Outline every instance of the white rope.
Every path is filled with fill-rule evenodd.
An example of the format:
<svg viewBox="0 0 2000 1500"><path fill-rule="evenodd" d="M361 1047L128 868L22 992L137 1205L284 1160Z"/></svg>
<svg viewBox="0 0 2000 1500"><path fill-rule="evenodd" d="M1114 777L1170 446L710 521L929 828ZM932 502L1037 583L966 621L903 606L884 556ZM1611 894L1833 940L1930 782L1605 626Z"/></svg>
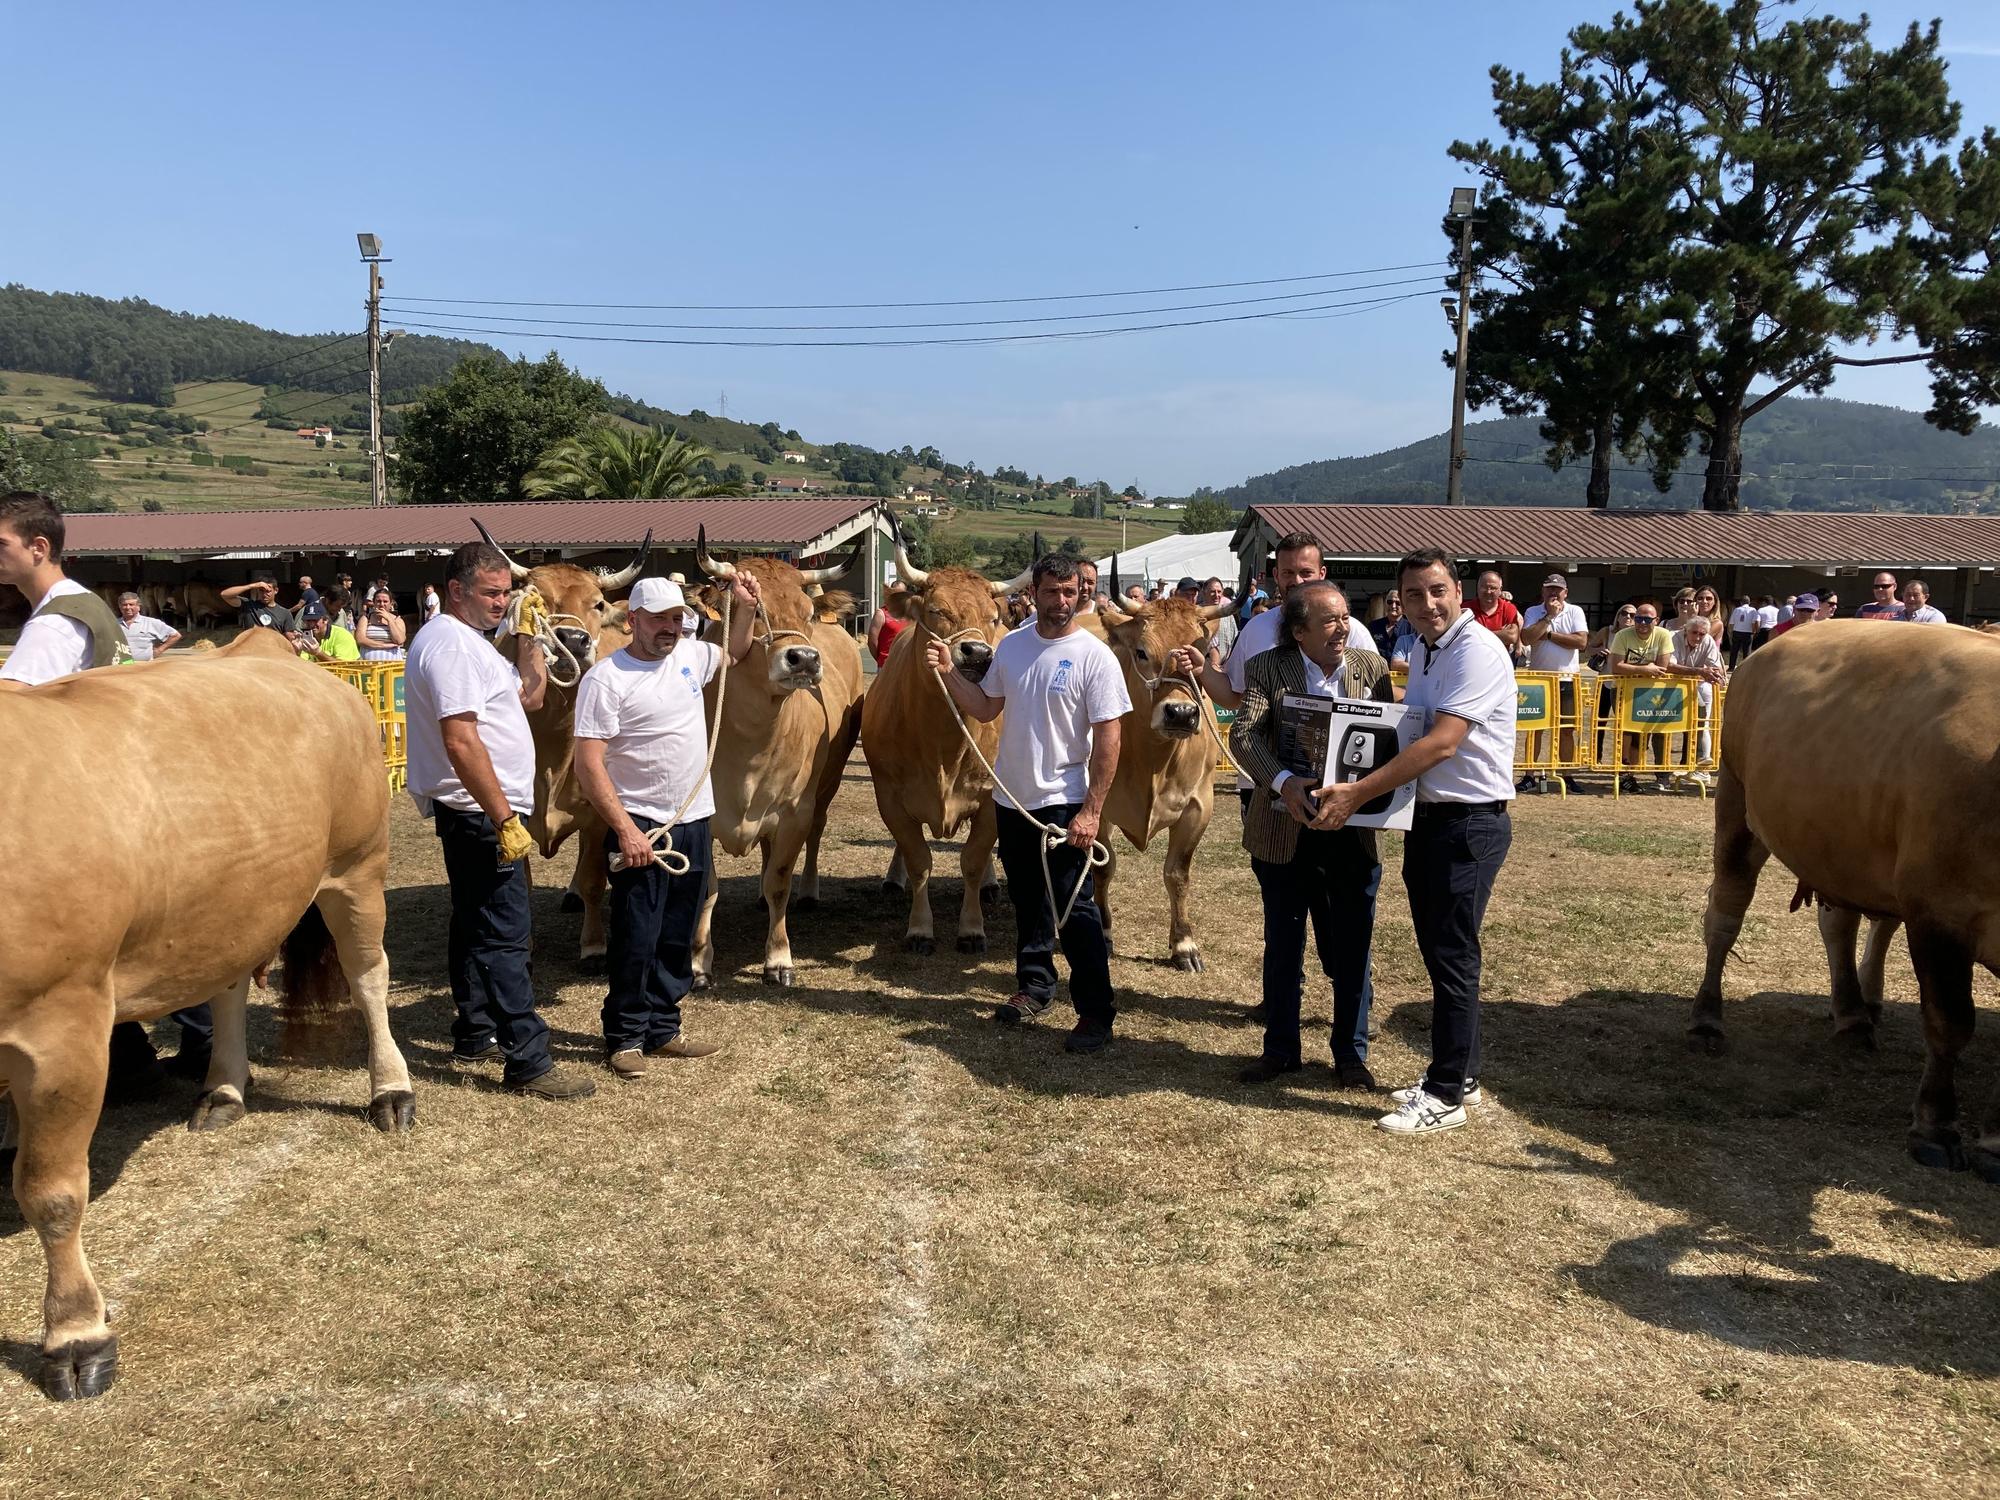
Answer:
<svg viewBox="0 0 2000 1500"><path fill-rule="evenodd" d="M726 591L724 595L715 711L709 734L705 759L700 775L691 785L685 798L669 820L644 836L655 848L653 861L673 876L686 875L691 869L691 863L683 853L670 845L671 834L708 782L716 754L725 700L728 674L731 663L729 646L733 593ZM611 872L625 870L627 863L621 851L613 850L608 862Z"/></svg>
<svg viewBox="0 0 2000 1500"><path fill-rule="evenodd" d="M1225 763L1240 775L1242 771L1233 758L1220 734L1212 713L1202 711L1205 694L1200 684L1198 673L1165 672L1150 678L1134 664L1134 672L1150 694L1157 692L1161 684L1165 683L1171 687L1185 687L1196 704L1198 717Z"/></svg>

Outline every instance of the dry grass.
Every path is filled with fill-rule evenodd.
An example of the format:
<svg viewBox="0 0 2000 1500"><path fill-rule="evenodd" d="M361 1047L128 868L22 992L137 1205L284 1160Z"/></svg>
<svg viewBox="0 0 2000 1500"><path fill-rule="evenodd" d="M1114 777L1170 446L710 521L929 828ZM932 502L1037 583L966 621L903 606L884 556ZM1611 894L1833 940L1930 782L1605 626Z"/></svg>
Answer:
<svg viewBox="0 0 2000 1500"><path fill-rule="evenodd" d="M0 1379L0 1491L39 1496L336 1490L340 1493L1710 1495L1994 1494L2000 1441L2000 1191L1914 1167L1900 1147L1921 1053L1907 965L1895 965L1881 1053L1845 1062L1828 1046L1823 969L1810 916L1785 914L1788 881L1768 878L1731 983L1734 1052L1718 1062L1687 1055L1680 1036L1697 967L1706 811L1693 801L1529 801L1488 923L1487 1106L1453 1137L1399 1144L1366 1127L1375 1110L1312 1067L1293 1088L1253 1093L1232 1082L1258 1037L1234 1016L1255 982L1256 900L1225 804L1200 865L1206 977L1166 969L1157 854L1125 861L1121 1041L1105 1059L1065 1057L1056 1027L1001 1034L984 1003L1010 986L1003 962L902 956L900 907L876 894L885 844L858 776L836 805L829 907L793 927L804 986L787 994L756 983L762 929L745 863L726 864L720 990L692 1007L693 1029L729 1046L657 1088L613 1088L580 1107L533 1105L446 1074L441 871L429 833L398 805L391 942L399 963L397 1026L419 1075L419 1132L385 1141L363 1124L361 1071L260 1067L251 1118L218 1138L179 1131L180 1099L111 1115L98 1135L90 1245L126 1340L123 1383L97 1404L50 1408L29 1384L42 1267L34 1240L0 1209L0 1321L16 1376ZM1377 1070L1400 1083L1419 1069L1427 1007L1393 863L1378 940ZM576 928L543 880L540 975L564 1052L592 1057L600 986L569 963ZM1992 1014L1969 1059L1982 1090L1998 1073ZM935 892L947 924L958 885Z"/></svg>

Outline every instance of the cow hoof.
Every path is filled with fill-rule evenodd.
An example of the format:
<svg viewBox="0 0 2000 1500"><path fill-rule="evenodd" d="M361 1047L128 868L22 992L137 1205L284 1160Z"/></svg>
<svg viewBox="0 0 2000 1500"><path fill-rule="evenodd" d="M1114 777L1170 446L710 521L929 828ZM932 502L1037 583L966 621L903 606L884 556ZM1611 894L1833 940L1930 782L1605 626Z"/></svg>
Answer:
<svg viewBox="0 0 2000 1500"><path fill-rule="evenodd" d="M1873 1053L1876 1049L1875 1028L1871 1025L1857 1025L1835 1032L1834 1039L1836 1047L1843 1051L1853 1053Z"/></svg>
<svg viewBox="0 0 2000 1500"><path fill-rule="evenodd" d="M712 986L712 977L707 973L698 971L692 976L691 985L691 991L698 992L709 990Z"/></svg>
<svg viewBox="0 0 2000 1500"><path fill-rule="evenodd" d="M987 940L984 934L962 934L957 937L956 948L959 953L972 955L983 955L987 950Z"/></svg>
<svg viewBox="0 0 2000 1500"><path fill-rule="evenodd" d="M75 1340L54 1350L44 1351L40 1373L41 1389L50 1400L60 1401L93 1398L104 1393L114 1382L117 1369L118 1338L114 1333L97 1339Z"/></svg>
<svg viewBox="0 0 2000 1500"><path fill-rule="evenodd" d="M906 937L904 947L906 952L919 956L929 956L935 952L934 940L928 936L911 935Z"/></svg>
<svg viewBox="0 0 2000 1500"><path fill-rule="evenodd" d="M886 879L881 883L881 892L885 895L906 895L906 887L900 883Z"/></svg>
<svg viewBox="0 0 2000 1500"><path fill-rule="evenodd" d="M559 905L559 911L564 914L581 914L585 909L585 904L582 898L573 890L566 890L561 898Z"/></svg>
<svg viewBox="0 0 2000 1500"><path fill-rule="evenodd" d="M1192 949L1174 952L1171 962L1174 969L1186 972L1204 972L1205 966L1199 950Z"/></svg>
<svg viewBox="0 0 2000 1500"><path fill-rule="evenodd" d="M811 912L817 910L820 904L817 896L802 896L793 899L789 904L788 910L795 912Z"/></svg>
<svg viewBox="0 0 2000 1500"><path fill-rule="evenodd" d="M241 1120L246 1112L244 1102L233 1093L218 1089L205 1094L198 1099L188 1127L191 1132L208 1132L223 1129Z"/></svg>
<svg viewBox="0 0 2000 1500"><path fill-rule="evenodd" d="M1967 1170L1971 1164L1961 1139L1955 1131L1942 1130L1928 1136L1912 1130L1909 1141L1910 1154L1920 1165L1937 1170L1960 1171Z"/></svg>
<svg viewBox="0 0 2000 1500"><path fill-rule="evenodd" d="M1726 1052L1727 1044L1725 1036L1719 1029L1698 1025L1691 1028L1688 1034L1688 1045L1691 1050L1713 1057L1720 1057Z"/></svg>
<svg viewBox="0 0 2000 1500"><path fill-rule="evenodd" d="M794 970L788 966L766 965L763 970L763 982L769 985L788 987L794 985Z"/></svg>
<svg viewBox="0 0 2000 1500"><path fill-rule="evenodd" d="M580 973L591 975L602 975L608 972L608 959L605 952L580 954L577 967ZM555 1003L552 993L550 1000L539 1000L537 1005L546 1005Z"/></svg>
<svg viewBox="0 0 2000 1500"><path fill-rule="evenodd" d="M371 1124L379 1131L386 1133L399 1133L412 1129L415 1121L415 1105L413 1093L407 1090L392 1090L377 1096L369 1103L368 1116Z"/></svg>

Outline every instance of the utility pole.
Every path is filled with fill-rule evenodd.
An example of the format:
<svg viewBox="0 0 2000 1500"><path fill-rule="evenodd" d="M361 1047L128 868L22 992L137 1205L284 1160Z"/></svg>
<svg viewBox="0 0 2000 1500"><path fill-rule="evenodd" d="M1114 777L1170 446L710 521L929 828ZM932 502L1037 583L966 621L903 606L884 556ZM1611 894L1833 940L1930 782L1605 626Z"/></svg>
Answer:
<svg viewBox="0 0 2000 1500"><path fill-rule="evenodd" d="M369 268L369 293L366 305L368 318L367 331L369 370L369 403L371 470L371 506L381 507L388 503L385 459L383 454L380 367L382 344L380 325L380 305L383 280L378 267L388 259L382 256L379 238L371 233L358 233L357 240L363 261Z"/></svg>
<svg viewBox="0 0 2000 1500"><path fill-rule="evenodd" d="M1452 418L1447 480L1447 505L1462 505L1462 473L1465 460L1464 427L1470 322L1470 298L1472 286L1471 237L1477 190L1462 187L1453 189L1448 217L1460 224L1459 269L1459 292L1452 318L1456 328L1457 348L1454 373Z"/></svg>

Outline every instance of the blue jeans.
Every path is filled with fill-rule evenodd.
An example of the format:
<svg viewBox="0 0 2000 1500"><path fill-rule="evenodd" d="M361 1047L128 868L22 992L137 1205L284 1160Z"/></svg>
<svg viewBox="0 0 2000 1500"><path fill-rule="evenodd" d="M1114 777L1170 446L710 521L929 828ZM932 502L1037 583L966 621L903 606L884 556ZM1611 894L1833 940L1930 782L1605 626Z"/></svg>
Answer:
<svg viewBox="0 0 2000 1500"><path fill-rule="evenodd" d="M1480 929L1492 888L1511 844L1511 822L1506 803L1418 803L1405 846L1404 875L1418 945L1432 984L1431 1060L1424 1083L1427 1092L1453 1105L1461 1102L1467 1078L1478 1078L1481 1063L1479 1002L1482 959Z"/></svg>
<svg viewBox="0 0 2000 1500"><path fill-rule="evenodd" d="M607 1052L655 1048L676 1040L682 1029L681 1003L692 987L692 943L711 859L710 821L706 818L675 826L670 836L671 847L689 859L688 873L674 876L656 863L614 872L609 876L607 956L610 984L601 1015ZM633 821L645 833L659 827L657 821L635 816ZM606 850L617 850L617 834L606 831Z"/></svg>
<svg viewBox="0 0 2000 1500"><path fill-rule="evenodd" d="M1320 965L1333 987L1332 1052L1335 1065L1365 1064L1372 997L1371 962L1372 930L1382 867L1353 830L1300 830L1297 850L1289 863L1277 864L1252 857L1251 864L1262 890L1264 924L1263 1001L1268 1013L1262 1055L1273 1062L1296 1065L1301 1059L1300 1027L1306 923L1310 917Z"/></svg>
<svg viewBox="0 0 2000 1500"><path fill-rule="evenodd" d="M999 857L1006 874L1017 926L1017 984L1020 990L1042 1001L1053 999L1057 982L1054 953L1058 938L1071 969L1071 998L1081 1024L1090 1029L1110 1031L1116 1011L1109 971L1109 953L1085 851L1066 844L1050 850L1047 859L1058 913L1067 902L1081 872L1083 884L1069 919L1057 934L1041 857L1043 834L1026 815L1001 805L997 811ZM1066 828L1081 804L1063 804L1037 809L1035 818Z"/></svg>
<svg viewBox="0 0 2000 1500"><path fill-rule="evenodd" d="M452 1030L455 1052L468 1055L496 1039L505 1053L505 1080L524 1084L552 1068L547 1026L536 1011L532 987L530 888L525 860L499 865L497 832L484 813L468 813L434 803L434 822L442 847L452 905L448 937L448 968L456 1012Z"/></svg>

